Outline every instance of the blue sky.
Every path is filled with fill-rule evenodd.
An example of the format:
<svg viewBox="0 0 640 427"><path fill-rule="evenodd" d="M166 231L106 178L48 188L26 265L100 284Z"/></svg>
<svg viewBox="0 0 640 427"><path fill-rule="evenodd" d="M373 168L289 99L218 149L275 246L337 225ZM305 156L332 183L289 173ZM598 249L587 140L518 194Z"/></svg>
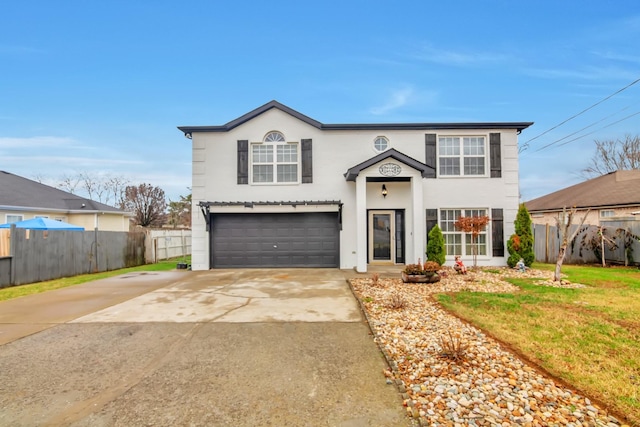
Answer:
<svg viewBox="0 0 640 427"><path fill-rule="evenodd" d="M640 78L640 4L637 0L593 1L392 1L271 1L267 2L177 1L37 1L3 2L0 15L0 169L30 178L41 176L55 180L64 174L91 171L97 174L123 176L135 183L147 182L162 187L172 200L188 193L191 179L190 143L175 127L181 125L221 125L273 99L323 123L529 121L536 123L520 135L520 145L528 144L520 158L521 196L526 201L584 180L580 173L594 153L594 139L613 139L640 133L640 83L633 85L558 128L536 137Z"/></svg>

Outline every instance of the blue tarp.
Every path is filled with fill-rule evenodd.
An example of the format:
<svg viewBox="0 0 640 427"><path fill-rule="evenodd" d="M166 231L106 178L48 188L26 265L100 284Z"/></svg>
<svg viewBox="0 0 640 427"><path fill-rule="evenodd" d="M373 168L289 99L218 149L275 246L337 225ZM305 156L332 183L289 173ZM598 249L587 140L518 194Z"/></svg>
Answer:
<svg viewBox="0 0 640 427"><path fill-rule="evenodd" d="M67 230L84 231L84 228L67 223L46 218L35 218L31 219L17 222L13 223L18 228L30 229L43 230ZM8 223L9 224L1 224L0 228L10 228L12 224Z"/></svg>

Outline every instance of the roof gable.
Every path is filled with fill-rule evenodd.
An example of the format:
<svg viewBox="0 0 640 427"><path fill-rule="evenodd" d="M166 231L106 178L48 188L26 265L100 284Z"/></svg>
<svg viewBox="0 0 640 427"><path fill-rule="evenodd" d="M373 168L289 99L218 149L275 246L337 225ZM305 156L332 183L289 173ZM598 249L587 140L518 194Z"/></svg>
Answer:
<svg viewBox="0 0 640 427"><path fill-rule="evenodd" d="M363 162L348 169L344 175L347 181L354 181L361 171L373 165L389 158L394 159L421 172L423 179L426 175L428 170L433 168L412 158L394 149L390 149L373 157Z"/></svg>
<svg viewBox="0 0 640 427"><path fill-rule="evenodd" d="M560 210L564 207L586 208L608 206L631 206L640 205L640 170L625 170L610 173L566 188L532 200L524 203L529 212L553 210Z"/></svg>
<svg viewBox="0 0 640 427"><path fill-rule="evenodd" d="M448 123L382 123L360 124L324 124L313 119L277 101L273 100L247 113L240 117L220 126L179 126L178 129L182 131L189 139L194 132L227 132L274 108L284 112L316 128L323 130L427 130L450 129L469 129L473 130L478 129L491 130L496 129L514 129L520 132L533 124L533 122L494 122Z"/></svg>
<svg viewBox="0 0 640 427"><path fill-rule="evenodd" d="M125 213L125 212L105 204L81 197L29 179L15 175L5 171L0 171L0 206L5 207L32 209L46 209L68 211L80 211Z"/></svg>

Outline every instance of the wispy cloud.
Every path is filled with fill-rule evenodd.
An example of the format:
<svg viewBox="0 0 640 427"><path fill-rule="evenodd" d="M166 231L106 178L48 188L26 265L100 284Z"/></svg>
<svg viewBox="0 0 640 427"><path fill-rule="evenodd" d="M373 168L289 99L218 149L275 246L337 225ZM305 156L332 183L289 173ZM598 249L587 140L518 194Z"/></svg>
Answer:
<svg viewBox="0 0 640 427"><path fill-rule="evenodd" d="M603 59L624 62L632 63L636 64L640 64L640 55L633 55L620 53L609 51L593 51L592 54Z"/></svg>
<svg viewBox="0 0 640 427"><path fill-rule="evenodd" d="M489 65L497 63L503 63L511 60L509 55L493 52L463 51L440 49L435 48L429 44L418 49L411 56L415 59L423 61L452 66L472 66Z"/></svg>
<svg viewBox="0 0 640 427"><path fill-rule="evenodd" d="M30 54L43 53L43 51L39 49L27 46L17 45L6 45L0 44L0 54Z"/></svg>
<svg viewBox="0 0 640 427"><path fill-rule="evenodd" d="M131 165L138 165L146 163L142 160L120 159L112 159L83 157L58 155L37 155L25 154L24 156L20 155L8 155L1 157L8 163L17 162L28 163L31 167L36 168L41 164L50 166L53 165L59 167L58 165L68 165L68 167L79 168L98 166L106 169L110 165L114 166Z"/></svg>
<svg viewBox="0 0 640 427"><path fill-rule="evenodd" d="M412 88L404 88L395 91L391 93L390 97L380 106L371 108L370 112L375 115L383 115L402 107L406 105L411 98L413 96L414 92Z"/></svg>
<svg viewBox="0 0 640 427"><path fill-rule="evenodd" d="M26 148L49 147L69 147L80 146L74 139L66 137L44 136L37 136L35 137L20 138L8 137L0 137L0 148Z"/></svg>
<svg viewBox="0 0 640 427"><path fill-rule="evenodd" d="M631 81L639 77L634 70L617 67L603 66L605 67L591 66L580 69L552 68L531 68L523 70L523 73L536 77L552 79L570 79L593 80L601 80L610 81L614 79L625 80Z"/></svg>

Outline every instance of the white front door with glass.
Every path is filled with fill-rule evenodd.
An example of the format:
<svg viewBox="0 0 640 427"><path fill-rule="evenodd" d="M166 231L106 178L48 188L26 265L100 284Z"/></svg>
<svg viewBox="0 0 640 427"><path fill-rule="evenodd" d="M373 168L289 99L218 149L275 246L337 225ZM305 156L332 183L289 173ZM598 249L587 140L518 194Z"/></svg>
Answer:
<svg viewBox="0 0 640 427"><path fill-rule="evenodd" d="M395 260L395 211L369 211L369 263L393 263Z"/></svg>

